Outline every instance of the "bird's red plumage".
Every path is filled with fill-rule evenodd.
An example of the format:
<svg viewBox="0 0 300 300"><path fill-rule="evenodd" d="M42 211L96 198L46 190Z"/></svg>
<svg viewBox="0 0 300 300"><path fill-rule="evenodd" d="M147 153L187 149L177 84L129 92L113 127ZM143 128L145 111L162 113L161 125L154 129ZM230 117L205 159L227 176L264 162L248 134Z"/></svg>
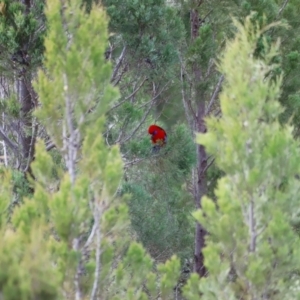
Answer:
<svg viewBox="0 0 300 300"><path fill-rule="evenodd" d="M167 137L166 131L162 128L156 125L150 125L148 129L148 133L152 135L151 138L153 144L157 144L158 143L162 144L162 145L166 143Z"/></svg>

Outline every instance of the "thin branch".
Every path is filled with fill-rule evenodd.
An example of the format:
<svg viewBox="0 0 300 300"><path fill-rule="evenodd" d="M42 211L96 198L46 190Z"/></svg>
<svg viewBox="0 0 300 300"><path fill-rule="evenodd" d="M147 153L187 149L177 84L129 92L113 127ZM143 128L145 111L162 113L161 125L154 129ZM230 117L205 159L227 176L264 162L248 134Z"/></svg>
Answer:
<svg viewBox="0 0 300 300"><path fill-rule="evenodd" d="M127 69L128 64L126 63L121 72L119 76L115 82L114 84L113 82L113 85L114 87L118 85Z"/></svg>
<svg viewBox="0 0 300 300"><path fill-rule="evenodd" d="M139 86L139 87L134 90L129 96L125 97L125 99L120 102L111 108L110 108L108 112L109 112L117 108L123 104L136 94L148 79L149 78L145 78Z"/></svg>
<svg viewBox="0 0 300 300"><path fill-rule="evenodd" d="M129 136L122 141L122 144L129 140L130 139L131 139L141 126L144 122L149 114L151 110L154 105L155 101L153 101L149 108L144 115L141 121L138 125L132 132Z"/></svg>
<svg viewBox="0 0 300 300"><path fill-rule="evenodd" d="M139 86L139 87L134 90L130 95L125 98L125 100L128 100L134 96L140 89L148 79L149 78L145 78Z"/></svg>
<svg viewBox="0 0 300 300"><path fill-rule="evenodd" d="M257 237L255 220L254 213L254 203L253 199L251 199L249 209L249 225L250 243L249 248L250 252L255 252L256 246L256 239Z"/></svg>
<svg viewBox="0 0 300 300"><path fill-rule="evenodd" d="M95 233L97 229L97 225L98 226L96 222L95 221L91 232L83 248L89 248L90 244L92 243Z"/></svg>
<svg viewBox="0 0 300 300"><path fill-rule="evenodd" d="M96 203L95 207L95 211L94 216L96 227L96 263L94 281L93 286L91 294L90 300L96 300L97 298L97 294L99 282L101 266L101 262L100 258L101 254L101 240L100 221L100 213L98 205Z"/></svg>
<svg viewBox="0 0 300 300"><path fill-rule="evenodd" d="M147 158L138 158L140 159L135 159L131 161L125 163L124 166L125 169L130 166L133 165L134 165L140 162L145 160Z"/></svg>
<svg viewBox="0 0 300 300"><path fill-rule="evenodd" d="M34 123L35 123L32 127L32 133L30 145L29 152L25 169L24 171L27 172L29 168L31 162L34 155L34 149L37 135L38 131L38 124L35 118L34 119Z"/></svg>
<svg viewBox="0 0 300 300"><path fill-rule="evenodd" d="M124 143L133 137L133 136L138 130L144 122L149 114L155 103L155 101L159 96L165 89L168 85L169 83L168 81L162 89L161 89L159 93L158 93L152 98L150 107L149 108L144 115L141 121L128 137L123 140L122 142L118 139L117 142L116 143L118 142L123 143Z"/></svg>
<svg viewBox="0 0 300 300"><path fill-rule="evenodd" d="M224 75L221 75L214 91L207 108L205 113L207 116L210 112L211 108L219 93L221 88L222 83L224 79Z"/></svg>
<svg viewBox="0 0 300 300"><path fill-rule="evenodd" d="M168 85L165 85L161 91L154 97L150 100L139 106L138 109L141 109L157 99L162 92L163 92L163 89Z"/></svg>
<svg viewBox="0 0 300 300"><path fill-rule="evenodd" d="M118 144L122 139L125 134L125 129L129 122L129 118L130 117L126 116L125 120L124 120L122 125L119 131L120 131L120 132L117 139L115 140L115 144Z"/></svg>
<svg viewBox="0 0 300 300"><path fill-rule="evenodd" d="M180 55L181 70L181 74L182 92L182 97L184 97L183 100L184 107L189 109L192 115L194 120L198 119L197 118L196 114L192 106L191 100L189 98L188 101L185 97L184 89L183 84L183 78L186 77L187 77L189 83L191 84L192 82L192 80L188 75L189 72L187 72L183 63L181 56ZM192 124L192 123L188 125L192 126L189 128L193 128Z"/></svg>
<svg viewBox="0 0 300 300"><path fill-rule="evenodd" d="M208 79L206 78L210 77L212 68L215 64L214 65L214 61L215 60L211 59L209 61L207 70L205 75L205 79Z"/></svg>
<svg viewBox="0 0 300 300"><path fill-rule="evenodd" d="M208 164L207 165L203 170L201 173L202 174L206 172L210 166L214 163L215 159L216 158L212 159L212 161Z"/></svg>
<svg viewBox="0 0 300 300"><path fill-rule="evenodd" d="M203 18L204 22L205 20L213 11L213 9L211 9Z"/></svg>
<svg viewBox="0 0 300 300"><path fill-rule="evenodd" d="M52 142L48 142L50 143L46 144L46 151L49 151L56 147L56 145Z"/></svg>
<svg viewBox="0 0 300 300"><path fill-rule="evenodd" d="M285 1L282 6L279 10L278 15L279 18L285 8L289 1L290 0L285 0Z"/></svg>
<svg viewBox="0 0 300 300"><path fill-rule="evenodd" d="M18 146L9 139L3 131L3 130L0 126L0 136L5 142L15 153L16 154L18 154Z"/></svg>
<svg viewBox="0 0 300 300"><path fill-rule="evenodd" d="M180 56L181 66L181 77L180 75L181 83L181 88L182 100L186 116L186 118L191 129L193 127L192 124L192 120L188 111L190 110L190 106L189 108L185 95L184 80L184 76L183 65L181 57Z"/></svg>
<svg viewBox="0 0 300 300"><path fill-rule="evenodd" d="M126 52L126 46L124 46L122 51L117 61L117 63L114 69L111 79L111 84L116 78L117 73L119 70L121 65Z"/></svg>
<svg viewBox="0 0 300 300"><path fill-rule="evenodd" d="M5 166L7 167L8 165L7 154L6 149L6 145L4 141L1 141L2 145L3 145L3 149L4 155L0 157L0 158L4 159Z"/></svg>

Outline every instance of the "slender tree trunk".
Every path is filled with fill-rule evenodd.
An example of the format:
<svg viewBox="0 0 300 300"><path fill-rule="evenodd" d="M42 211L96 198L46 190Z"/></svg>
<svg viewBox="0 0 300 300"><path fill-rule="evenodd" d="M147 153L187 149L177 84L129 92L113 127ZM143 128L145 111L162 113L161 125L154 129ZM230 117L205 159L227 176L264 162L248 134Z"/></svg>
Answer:
<svg viewBox="0 0 300 300"><path fill-rule="evenodd" d="M197 209L201 208L201 202L202 196L206 194L207 190L206 176L207 162L207 155L205 149L202 145L197 145L197 183L195 197L195 203ZM202 278L206 273L206 269L204 265L204 260L203 251L202 251L205 246L205 240L206 230L202 225L197 222L196 226L195 237L194 267L194 271L198 273ZM206 132L206 127L204 123L205 107L202 112L203 104L205 104L200 102L198 105L198 111L200 111L198 114L197 125L196 123L197 128L197 132L204 133Z"/></svg>
<svg viewBox="0 0 300 300"><path fill-rule="evenodd" d="M19 123L19 133L18 137L19 141L18 141L21 148L20 163L19 161L20 166L20 170L24 171L28 171L29 166L33 156L34 140L32 133L33 132L32 127L33 126L32 121L32 111L34 107L34 103L30 92L26 82L25 75L23 75L17 80L18 94L18 99L21 107ZM29 84L32 83L28 80Z"/></svg>
<svg viewBox="0 0 300 300"><path fill-rule="evenodd" d="M204 121L205 113L205 94L199 86L203 79L201 67L196 63L194 63L193 68L193 72L195 91L195 98L197 105L197 114L194 120L194 128L197 132L204 133L206 132L206 126ZM195 204L197 209L201 208L201 200L204 194L206 194L207 188L206 181L207 155L205 149L202 145L197 145L197 174L195 190L194 196L195 198ZM198 273L200 277L206 276L206 270L204 263L203 249L205 245L205 238L206 232L202 225L197 222L196 226L195 235L194 267L194 271ZM198 9L203 2L200 0L195 4L196 8L192 9L190 13L191 34L191 38L192 42L198 37L199 33L199 29L201 25L201 21L199 15Z"/></svg>
<svg viewBox="0 0 300 300"><path fill-rule="evenodd" d="M33 158L34 152L35 135L32 120L32 112L34 108L35 99L31 82L31 77L28 68L30 61L28 53L28 41L23 41L18 52L20 65L19 63L17 78L17 88L18 100L20 104L20 111L19 128L18 141L21 148L20 158L19 163L19 169L24 172L30 172L30 164ZM31 7L31 0L20 0L25 6L25 12L26 16L30 11Z"/></svg>

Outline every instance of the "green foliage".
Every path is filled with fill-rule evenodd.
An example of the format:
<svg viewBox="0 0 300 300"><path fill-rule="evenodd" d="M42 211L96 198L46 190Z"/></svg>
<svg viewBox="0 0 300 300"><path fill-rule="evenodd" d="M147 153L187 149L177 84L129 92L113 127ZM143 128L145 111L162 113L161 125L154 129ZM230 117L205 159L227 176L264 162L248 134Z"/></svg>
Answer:
<svg viewBox="0 0 300 300"><path fill-rule="evenodd" d="M194 167L196 158L195 147L189 131L184 125L177 125L172 131L168 131L168 141L166 146L156 155L151 154L151 146L149 137L145 141L143 140L139 145L136 141L136 151L132 153L132 160L137 155L144 154L144 158L135 165L130 168L126 174L126 180L123 186L123 192L132 194L129 203L132 226L138 237L138 238L149 251L153 257L159 261L163 261L175 253L182 257L190 257L192 250L193 233L192 228L194 224L190 216L194 204L190 192L188 191L191 169Z"/></svg>
<svg viewBox="0 0 300 300"><path fill-rule="evenodd" d="M12 183L9 174L1 170L0 221L0 275L1 295L6 299L65 299L69 298L134 299L151 299L145 287L149 287L154 295L158 295L162 289L165 299L171 294L179 273L179 262L175 257L160 269L159 275L155 273L152 259L146 253L142 246L136 243L129 244L128 219L128 208L117 195L118 189L122 175L123 164L118 146L107 147L102 133L104 128L104 117L109 105L118 95L118 90L110 84L111 67L104 59L104 55L107 38L107 18L102 8L95 5L88 16L82 9L80 1L71 1L62 5L60 0L48 1L46 13L49 28L45 42L45 70L40 70L35 83L41 105L36 114L56 146L56 153L48 153L43 142L39 139L35 146L35 159L31 166L35 179L33 183L34 193L30 199L25 198L22 204L14 210L10 223L6 222L6 211L12 197ZM160 276L164 279L160 287L153 284L159 282Z"/></svg>
<svg viewBox="0 0 300 300"><path fill-rule="evenodd" d="M178 87L179 64L178 46L182 43L185 31L177 9L163 0L139 1L128 0L124 1L116 0L102 1L110 17L110 42L107 51L107 55L114 64L114 73L113 82L120 87L121 97L108 114L108 140L110 144L119 143L129 149L127 143L134 139L144 144L145 148L138 156L148 156L145 134L140 130L154 118L158 120L158 116L169 125L173 124L173 120L178 121L178 114L183 118L181 107L176 100L179 94ZM127 156L122 147L122 153Z"/></svg>
<svg viewBox="0 0 300 300"><path fill-rule="evenodd" d="M0 263L1 268L0 273L0 277L1 293L5 299L18 299L27 300L35 298L48 300L53 299L61 299L57 286L61 281L61 277L57 270L53 265L50 253L44 240L44 231L41 224L35 223L28 237L24 238L22 233L18 231L14 232L8 228L1 232Z"/></svg>
<svg viewBox="0 0 300 300"><path fill-rule="evenodd" d="M198 136L197 141L205 146L208 152L216 157L217 166L226 174L218 183L216 191L217 203L205 196L202 202L202 210L197 211L193 216L208 229L207 245L204 251L205 263L210 275L198 281L192 276L185 290L186 299L196 299L195 294L201 293L201 299L252 299L256 298L277 299L296 299L299 295L298 290L299 275L293 271L300 267L299 254L299 237L293 229L291 222L297 214L299 187L299 183L295 176L298 172L299 150L299 143L292 138L293 127L287 125L281 128L278 119L283 109L278 102L282 78L278 77L275 83L268 75L276 65L271 64L273 57L278 54L278 45L271 45L266 50L263 59L255 58L254 53L259 38L264 30L255 25L247 18L244 23L244 27L236 22L237 32L235 39L229 41L219 67L226 79L220 98L223 115L221 119L207 118L208 134Z"/></svg>
<svg viewBox="0 0 300 300"><path fill-rule="evenodd" d="M174 10L166 5L164 0L145 0L141 1L129 0L106 0L102 2L107 9L107 12L110 17L110 28L115 33L121 34L123 42L128 46L130 52L134 55L133 62L140 59L148 61L151 66L155 68L155 72L164 68L165 72L167 67L176 57L176 48L173 47L173 41L182 39L182 31L180 19L175 15ZM152 72L151 68L147 68L148 75Z"/></svg>
<svg viewBox="0 0 300 300"><path fill-rule="evenodd" d="M9 206L12 199L12 193L11 178L11 174L2 168L0 168L0 178L2 183L0 189L0 233L7 220L7 210Z"/></svg>
<svg viewBox="0 0 300 300"><path fill-rule="evenodd" d="M15 0L5 0L0 2L6 5L4 13L0 15L0 42L4 49L4 55L5 59L13 59L20 64L29 63L29 61L26 62L22 59L29 54L31 66L36 66L41 63L43 48L45 18L43 12L45 1L43 0L36 1L30 10L25 14L26 7L21 1ZM10 69L10 63L6 60L5 66Z"/></svg>
<svg viewBox="0 0 300 300"><path fill-rule="evenodd" d="M187 52L188 61L192 66L196 61L204 70L208 68L208 64L210 63L210 59L214 58L217 48L217 44L212 38L213 33L211 24L204 24L204 25L200 27L199 34L199 35L194 42L189 48Z"/></svg>
<svg viewBox="0 0 300 300"><path fill-rule="evenodd" d="M15 94L13 94L7 99L2 99L0 105L0 111L2 112L6 112L9 116L16 117L14 118L19 117L20 113L20 105L18 102Z"/></svg>
<svg viewBox="0 0 300 300"><path fill-rule="evenodd" d="M31 194L31 189L30 184L24 174L24 173L15 170L12 172L13 190L15 194L19 201L25 197L29 197Z"/></svg>
<svg viewBox="0 0 300 300"><path fill-rule="evenodd" d="M76 106L74 106L74 125L79 127L82 135L84 136L87 130L97 119L99 114L103 114L107 109L109 101L117 97L118 93L111 85L107 84L110 72L110 65L104 62L105 58L104 55L106 44L102 41L107 38L107 33L103 28L106 22L102 15L93 10L88 19L86 14L82 12L74 18L68 17L68 23L64 29L63 25L63 21L59 14L60 4L53 1L48 6L48 10L55 11L49 20L50 24L54 22L56 31L52 30L49 34L49 38L45 41L46 53L52 53L46 56L45 66L53 73L50 79L44 72L39 71L39 86L36 86L41 98L43 109L38 110L37 114L47 127L57 146L61 146L63 144L61 131L57 130L57 125L53 120L60 120L70 112L60 108L65 104L67 97L70 101L75 95L76 99ZM60 33L67 29L70 34L74 35L73 43L69 46L68 37ZM91 39L91 36L96 36L100 34L100 37L96 39ZM87 114L91 109L96 111L92 114ZM83 52L86 52L86 57L81 56ZM83 114L87 115L82 123ZM78 24L86 24L78 28ZM86 50L86 45L89 45L90 49ZM73 108L71 102L69 109ZM67 122L66 117L63 121ZM97 105L100 101L101 105ZM51 115L47 115L50 111Z"/></svg>

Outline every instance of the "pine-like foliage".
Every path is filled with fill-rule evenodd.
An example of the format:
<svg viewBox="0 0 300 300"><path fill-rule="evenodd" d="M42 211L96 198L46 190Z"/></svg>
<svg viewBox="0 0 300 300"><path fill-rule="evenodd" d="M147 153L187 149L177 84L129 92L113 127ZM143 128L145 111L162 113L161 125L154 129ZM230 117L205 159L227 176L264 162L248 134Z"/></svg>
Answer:
<svg viewBox="0 0 300 300"><path fill-rule="evenodd" d="M201 292L201 299L299 299L300 240L292 225L292 221L297 217L299 210L299 198L300 186L296 175L299 174L299 142L294 140L292 134L293 128L288 125L281 127L278 119L283 110L278 102L282 78L271 79L274 68L273 59L278 53L278 44L269 46L261 37L262 33L271 27L267 26L262 29L257 25L253 25L251 18L247 18L243 25L235 22L237 33L235 38L228 43L219 68L226 78L220 98L223 115L221 119L207 118L208 134L198 135L198 142L206 146L207 151L216 157L216 164L226 175L219 181L216 191L217 203L207 197L203 198L202 209L195 213L196 219L203 224L209 233L205 250L205 264L209 273L207 278L203 278L199 281L196 276L192 276L185 290L187 299L198 299ZM264 54L257 59L254 54L259 39L264 45Z"/></svg>
<svg viewBox="0 0 300 300"><path fill-rule="evenodd" d="M152 148L149 136L138 143L133 142L128 144L129 152L133 157L133 161L139 160L134 166L130 167L126 173L126 180L123 186L123 192L130 193L130 197L129 204L132 226L138 238L143 244L158 261L163 261L174 253L178 254L182 257L190 258L192 254L193 244L193 230L194 222L191 215L194 205L190 189L191 171L195 164L196 157L194 141L192 140L190 131L183 125L178 125L168 132L168 141L166 146L157 153L150 152ZM141 157L135 159L138 154Z"/></svg>
<svg viewBox="0 0 300 300"><path fill-rule="evenodd" d="M129 243L127 205L116 195L122 175L123 164L118 146L107 147L103 137L104 117L110 101L115 101L119 91L110 84L111 66L105 60L104 54L107 42L107 17L101 6L94 6L88 16L81 6L81 1L74 0L63 3L59 0L50 0L46 12L49 27L45 41L45 69L39 71L34 87L39 95L40 107L35 113L45 127L63 160L58 166L40 139L35 146L35 159L32 165L34 194L15 209L8 223L6 214L12 195L11 177L9 172L1 170L0 205L0 275L1 297L7 300L52 299L152 299L160 295L166 300L171 296L179 274L180 262L174 257L157 268L157 273L153 272L153 261L140 244L133 242Z"/></svg>

